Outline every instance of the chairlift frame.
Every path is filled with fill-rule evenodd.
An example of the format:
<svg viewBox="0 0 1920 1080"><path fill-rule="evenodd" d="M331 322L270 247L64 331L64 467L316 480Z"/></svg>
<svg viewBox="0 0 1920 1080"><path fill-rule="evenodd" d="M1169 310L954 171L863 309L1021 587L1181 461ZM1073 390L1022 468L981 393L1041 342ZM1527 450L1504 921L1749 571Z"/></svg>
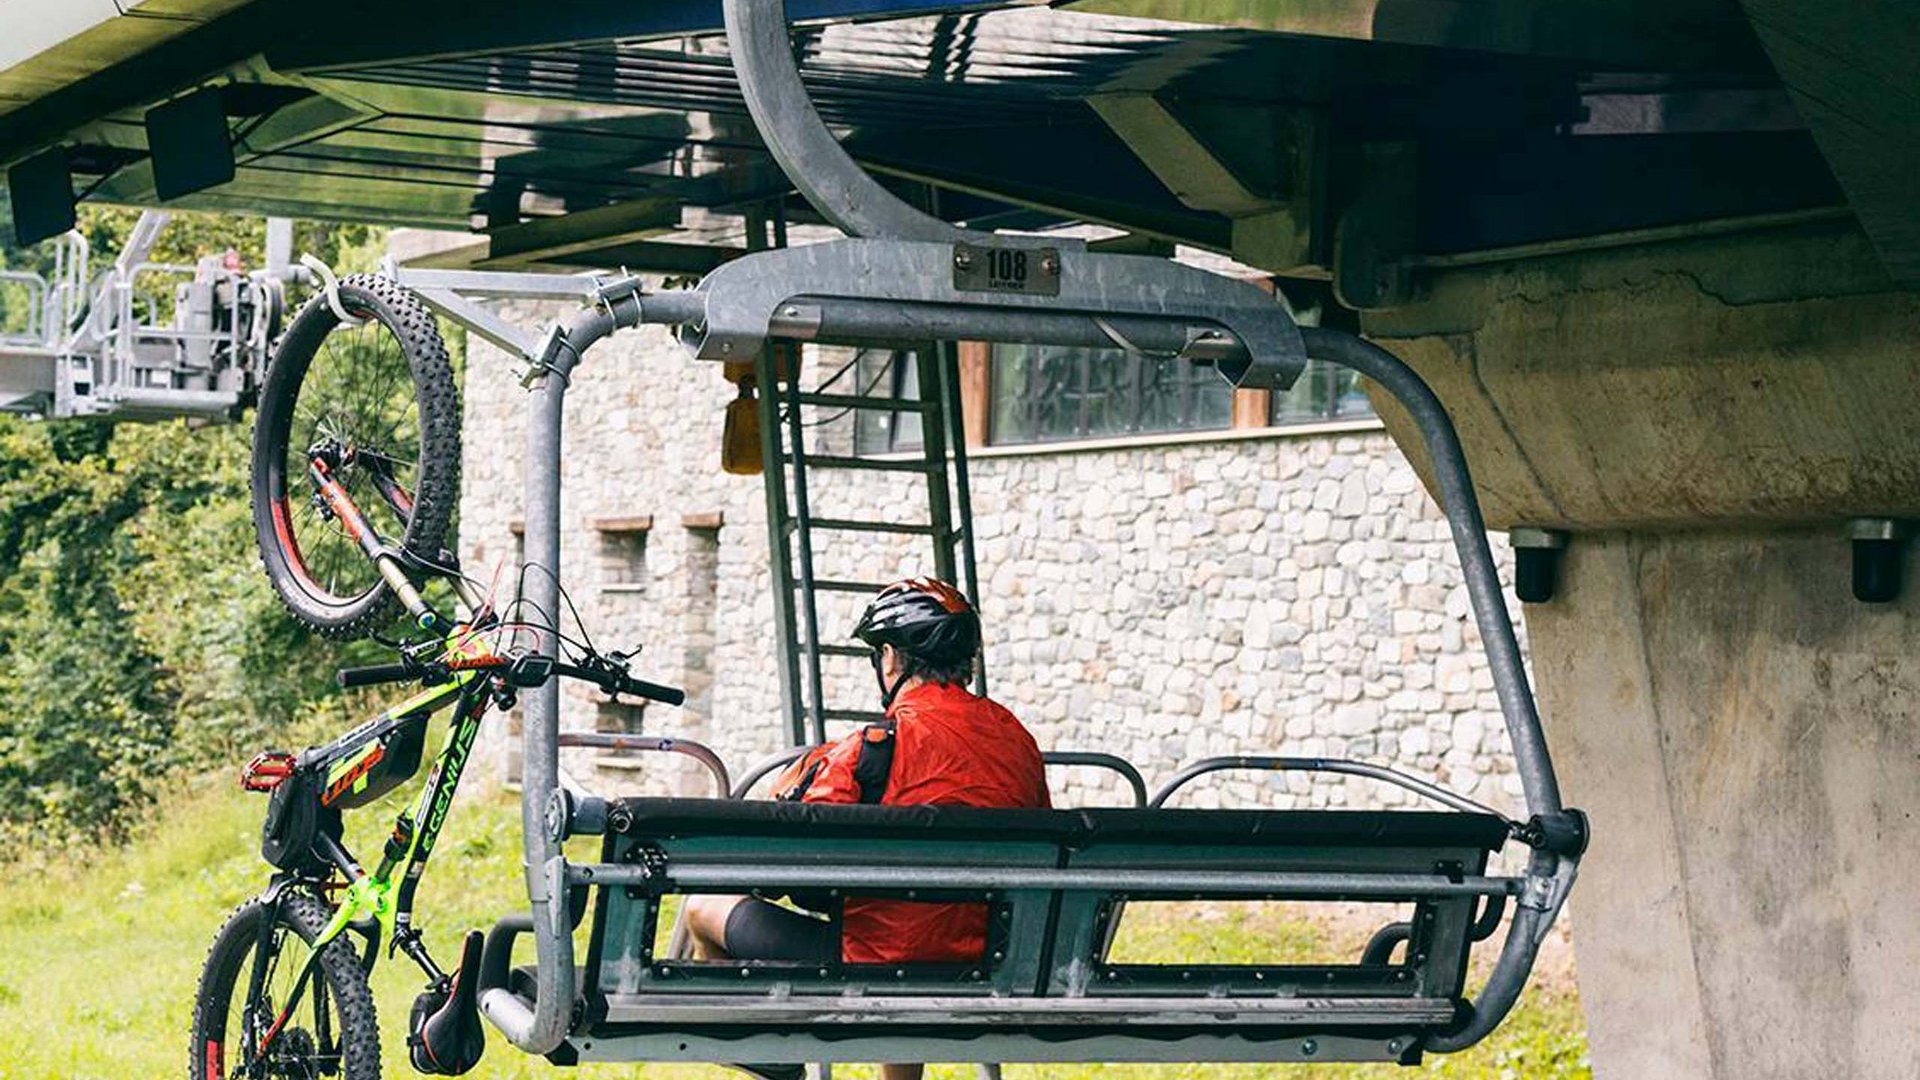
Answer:
<svg viewBox="0 0 1920 1080"><path fill-rule="evenodd" d="M723 765L702 758L729 800L602 800L564 786L557 754L585 737L559 731L557 686L525 693L522 805L529 911L496 925L483 966L481 1011L516 1047L557 1060L911 1061L916 1060L1413 1060L1474 1045L1503 1020L1524 987L1540 944L1566 900L1589 835L1583 814L1564 807L1465 460L1447 411L1416 373L1392 354L1352 334L1295 325L1285 307L1256 287L1155 258L1095 252L1069 239L972 233L922 213L890 195L845 154L815 112L797 73L782 0L724 0L728 41L746 100L767 146L801 192L847 239L753 252L711 271L694 290L647 293L636 280L387 268L431 305L529 363L526 559L555 572L528 577L528 600L544 610L557 609L563 407L572 372L592 345L622 327L668 325L695 359L749 361L777 342L903 347L950 339L1116 348L1210 364L1238 386L1289 387L1311 357L1356 370L1402 404L1421 436L1493 676L1528 816L1514 821L1430 783L1369 763L1274 757L1214 758L1188 767L1150 799L1136 769L1104 754L1055 755L1055 763L1113 768L1146 809L1068 812L1039 823L1027 812L917 808L916 825L881 807L750 806L736 800L791 756L764 763L732 785ZM964 994L906 972L802 971L744 962L716 976L651 956L650 927L667 892L740 891L753 887L855 889L884 895L989 897L1025 943L1021 969L975 970ZM1088 978L1105 968L1098 944L1128 897L1394 898L1419 902L1421 924L1384 927L1359 971L1328 969L1329 984L1359 988L1345 995L1295 985L1291 995L1247 982L1268 968L1114 992ZM1227 768L1332 772L1381 779L1449 806L1447 814L1264 811L1266 823L1163 808L1188 781ZM478 305L482 296L582 297L587 305L565 324L535 338ZM1488 935L1511 899L1508 937L1476 1001L1464 1000L1467 948ZM1445 955L1411 957L1395 976L1431 984L1428 997L1396 997L1382 980L1387 953L1415 936ZM1487 874L1486 857L1509 838L1531 849L1518 876ZM577 834L603 835L602 862L570 862L561 843ZM596 889L592 945L584 970L575 955L573 931ZM529 973L509 970L512 942L530 934L539 962ZM614 749L695 751L683 741L617 738ZM986 831L960 844L955 815Z"/></svg>
<svg viewBox="0 0 1920 1080"><path fill-rule="evenodd" d="M183 417L224 420L246 404L278 330L286 282L299 276L297 270L273 265L247 273L220 268L154 262L147 257L172 217L166 211L147 210L137 219L117 260L97 275L91 275L89 242L76 229L56 239L51 278L29 271L0 271L0 286L21 290L29 304L25 326L0 335L0 382L5 382L5 409L51 416L145 420ZM156 278L171 285L172 319L159 319L160 296L142 287Z"/></svg>

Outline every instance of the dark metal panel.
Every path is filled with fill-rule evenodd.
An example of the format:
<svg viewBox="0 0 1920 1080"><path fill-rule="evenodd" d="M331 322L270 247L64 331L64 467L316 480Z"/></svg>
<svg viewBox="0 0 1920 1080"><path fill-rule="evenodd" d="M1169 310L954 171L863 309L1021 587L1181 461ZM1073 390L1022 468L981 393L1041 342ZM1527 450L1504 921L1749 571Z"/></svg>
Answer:
<svg viewBox="0 0 1920 1080"><path fill-rule="evenodd" d="M169 39L156 46L67 85L0 117L0 162L8 162L66 137L72 130L112 113L142 107L200 83L211 75L243 61L257 50L275 23L274 5L262 2L249 5Z"/></svg>
<svg viewBox="0 0 1920 1080"><path fill-rule="evenodd" d="M651 0L647 2L532 4L519 0L416 0L398 5L380 0L336 0L327 19L317 21L304 32L280 41L267 52L267 59L277 70L304 71L383 64L402 59L465 55L597 41L642 39L718 32L722 27L719 0ZM987 10L1006 5L1005 0L791 0L788 13L794 21L895 17L932 11ZM365 21L380 26L380 33L339 34L337 25Z"/></svg>
<svg viewBox="0 0 1920 1080"><path fill-rule="evenodd" d="M1920 6L1898 0L1872 4L1788 2L1784 0L1742 0L1746 11L1826 159L1892 278L1906 288L1920 288L1920 109L1914 88L1920 85Z"/></svg>
<svg viewBox="0 0 1920 1080"><path fill-rule="evenodd" d="M1712 67L1761 71L1765 62L1732 0L1556 0L1552 4L1531 0L1318 0L1314 3L1230 3L1219 0L1071 0L1065 5L1072 10L1277 33L1571 60L1590 65L1641 70L1683 70Z"/></svg>
<svg viewBox="0 0 1920 1080"><path fill-rule="evenodd" d="M1415 249L1428 254L1468 251L1701 220L1728 218L1837 205L1843 198L1805 132L1760 132L1737 134L1670 136L1535 137L1429 143L1421 156Z"/></svg>

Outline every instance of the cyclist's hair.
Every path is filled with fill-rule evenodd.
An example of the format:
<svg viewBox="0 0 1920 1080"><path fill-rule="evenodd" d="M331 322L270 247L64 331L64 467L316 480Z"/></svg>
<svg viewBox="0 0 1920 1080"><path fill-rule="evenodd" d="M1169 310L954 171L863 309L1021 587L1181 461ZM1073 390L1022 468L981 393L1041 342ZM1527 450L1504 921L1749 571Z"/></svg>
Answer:
<svg viewBox="0 0 1920 1080"><path fill-rule="evenodd" d="M976 657L970 656L963 660L948 660L935 661L903 654L912 673L928 681L948 685L958 685L964 688L973 679Z"/></svg>

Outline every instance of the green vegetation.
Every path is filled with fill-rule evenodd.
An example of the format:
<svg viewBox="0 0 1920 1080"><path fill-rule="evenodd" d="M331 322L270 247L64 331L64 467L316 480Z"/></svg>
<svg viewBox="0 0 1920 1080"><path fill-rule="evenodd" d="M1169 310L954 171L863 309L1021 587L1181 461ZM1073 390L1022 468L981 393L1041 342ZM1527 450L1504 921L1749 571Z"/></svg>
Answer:
<svg viewBox="0 0 1920 1080"><path fill-rule="evenodd" d="M337 733L358 713L326 686L333 667L355 661L310 639L280 611L256 565L247 504L247 428L33 422L0 416L0 694L9 703L0 717L0 1060L0 1078L83 1080L179 1075L198 968L220 920L266 881L256 848L263 800L237 791L232 772L253 751L294 731ZM442 841L423 891L419 924L445 956L459 934L522 904L518 805L505 797L469 793ZM1125 929L1128 954L1143 959L1205 958L1222 961L1358 949L1364 930L1263 910L1180 911L1140 907ZM1461 1077L1577 1077L1589 1075L1581 1013L1564 960L1548 969L1498 1037L1467 1055L1432 1061L1417 1073ZM1161 1066L1009 1067L1015 1077L1399 1077L1398 1068ZM154 257L182 263L232 247L256 263L263 235L259 221L184 217ZM402 1028L419 976L405 961L383 963L375 982L390 1077L408 1077ZM364 265L377 237L359 228L302 226L295 244L341 266ZM82 224L99 259L110 259L136 216L130 211L84 207ZM568 1075L505 1047L497 1037L476 1078ZM348 842L364 853L376 850L397 802L354 814ZM734 1076L706 1066L578 1069L579 1078ZM0 266L38 266L46 252L0 249ZM944 1067L934 1077L971 1077L971 1069ZM849 1067L836 1075L869 1078L873 1071Z"/></svg>
<svg viewBox="0 0 1920 1080"><path fill-rule="evenodd" d="M198 968L221 918L266 880L256 852L262 797L243 794L226 771L171 789L157 824L123 847L62 865L0 875L0 1078L112 1080L178 1075L185 1065L187 1022ZM1562 949L1501 1034L1468 1055L1431 1059L1423 1069L1321 1066L1009 1067L1011 1078L1121 1077L1135 1080L1367 1077L1588 1077L1582 1017ZM421 926L441 953L449 953L462 929L483 926L522 902L518 802L477 791L464 794L422 886ZM1275 955L1275 948L1358 947L1349 937L1358 930L1268 915L1229 911L1211 919L1149 912L1131 945L1142 955L1235 958ZM703 1066L595 1067L561 1071L511 1049L492 1034L488 1056L472 1076L487 1079L550 1077L720 1080L734 1074ZM411 1077L404 1058L404 1012L420 985L416 969L403 960L381 964L375 985L390 1078ZM348 841L362 851L374 851L398 804L393 799L353 815ZM931 1073L947 1080L971 1079L971 1070L951 1066ZM872 1071L848 1067L835 1076L872 1077Z"/></svg>
<svg viewBox="0 0 1920 1080"><path fill-rule="evenodd" d="M0 691L10 703L0 719L0 851L39 851L126 833L138 807L173 774L229 758L323 698L336 656L329 656L280 611L256 565L248 506L248 429L243 425L194 427L183 422L129 425L0 417ZM178 215L153 253L155 260L186 263L233 248L250 265L263 258L263 219ZM296 242L345 265L370 264L379 236L365 227L301 224ZM80 214L99 269L112 259L138 216L133 210L88 206ZM47 269L51 245L0 251L0 266Z"/></svg>

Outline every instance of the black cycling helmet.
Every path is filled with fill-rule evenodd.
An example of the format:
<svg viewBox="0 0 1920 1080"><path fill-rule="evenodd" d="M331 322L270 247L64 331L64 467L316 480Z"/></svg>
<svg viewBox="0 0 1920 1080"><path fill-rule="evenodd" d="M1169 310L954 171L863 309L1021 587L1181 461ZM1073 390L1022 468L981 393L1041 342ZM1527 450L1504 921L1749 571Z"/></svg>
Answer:
<svg viewBox="0 0 1920 1080"><path fill-rule="evenodd" d="M865 609L852 635L874 650L873 660L877 674L880 669L879 649L883 645L892 645L906 657L906 667L898 684L890 688L882 684L883 701L888 705L906 678L926 671L951 672L969 667L981 647L979 616L963 594L948 584L928 577L900 581L885 587Z"/></svg>

